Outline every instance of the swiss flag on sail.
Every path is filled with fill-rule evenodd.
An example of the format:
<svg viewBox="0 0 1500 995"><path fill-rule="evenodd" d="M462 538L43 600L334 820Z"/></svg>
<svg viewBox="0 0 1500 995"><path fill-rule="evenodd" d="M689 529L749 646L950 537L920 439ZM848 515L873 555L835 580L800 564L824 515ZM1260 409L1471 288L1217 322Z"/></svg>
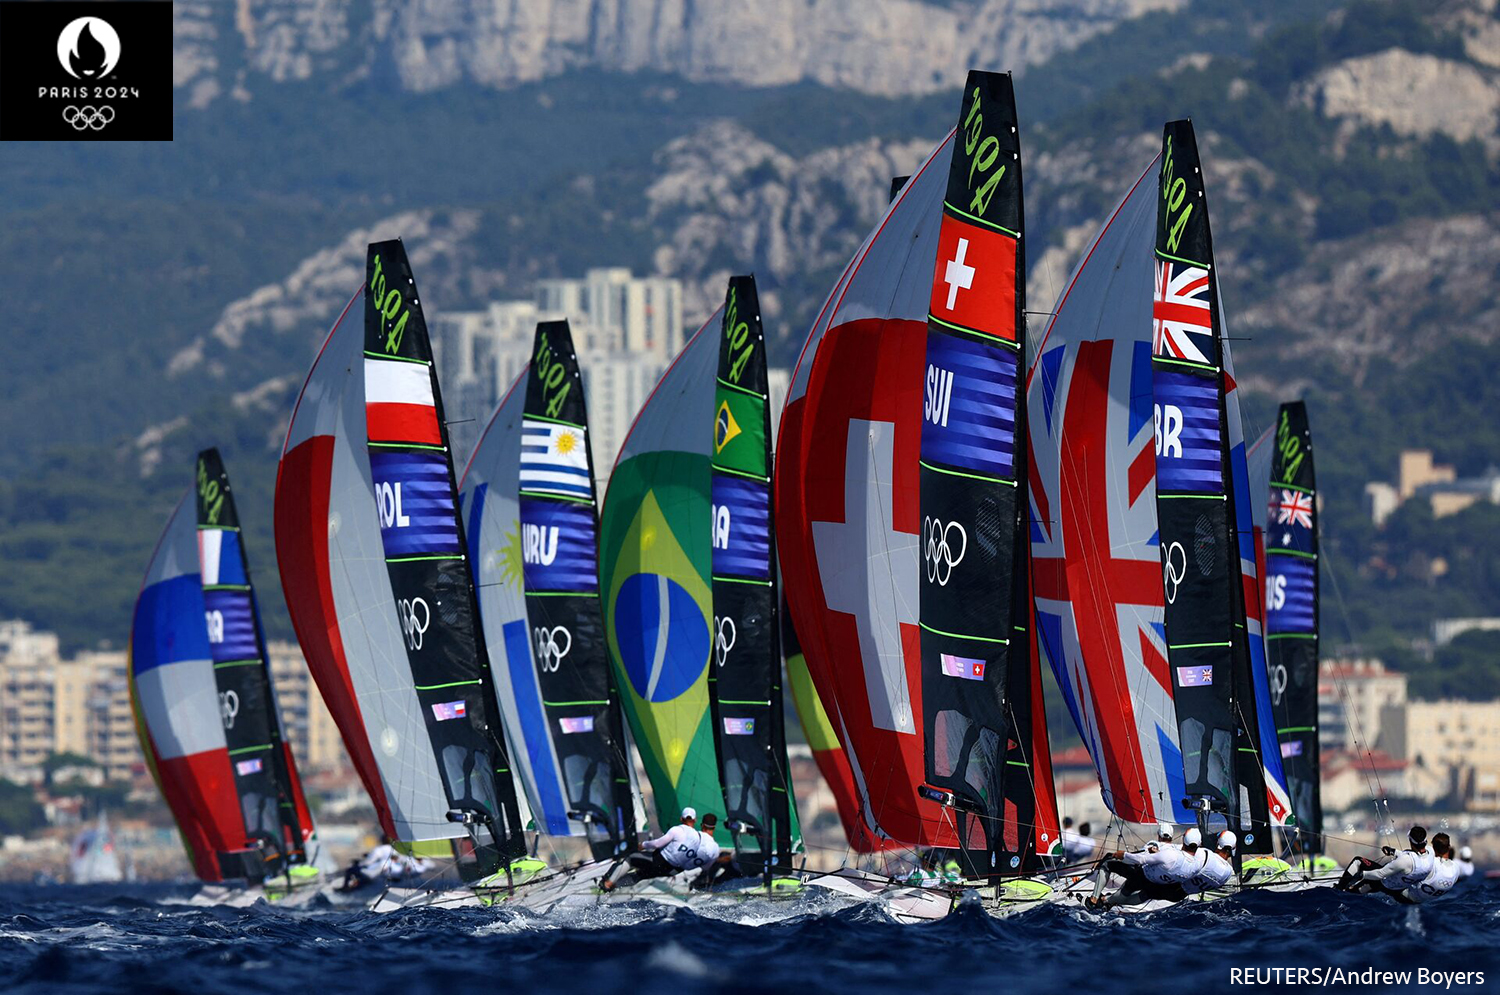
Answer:
<svg viewBox="0 0 1500 995"><path fill-rule="evenodd" d="M946 213L942 218L929 307L932 316L942 322L957 325L1015 342L1016 242L1012 237L984 226L968 223Z"/></svg>

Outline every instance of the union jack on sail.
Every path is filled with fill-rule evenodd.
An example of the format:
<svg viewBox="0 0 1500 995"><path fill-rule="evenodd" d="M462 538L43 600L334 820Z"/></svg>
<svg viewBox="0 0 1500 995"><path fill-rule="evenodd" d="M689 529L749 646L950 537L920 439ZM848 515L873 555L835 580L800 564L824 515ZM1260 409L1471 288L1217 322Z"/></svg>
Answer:
<svg viewBox="0 0 1500 995"><path fill-rule="evenodd" d="M1279 505L1277 520L1278 525L1290 523L1308 528L1312 527L1311 513L1313 508L1311 496L1292 491L1282 490Z"/></svg>
<svg viewBox="0 0 1500 995"><path fill-rule="evenodd" d="M1211 365L1212 345L1212 331L1210 313L1210 283L1207 268L1157 258L1153 306L1153 355L1179 359Z"/></svg>

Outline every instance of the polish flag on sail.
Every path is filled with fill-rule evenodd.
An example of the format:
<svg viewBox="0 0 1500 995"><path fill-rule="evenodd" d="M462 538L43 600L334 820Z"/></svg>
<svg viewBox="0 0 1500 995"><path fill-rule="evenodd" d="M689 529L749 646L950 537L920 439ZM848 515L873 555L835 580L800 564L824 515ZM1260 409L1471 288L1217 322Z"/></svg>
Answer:
<svg viewBox="0 0 1500 995"><path fill-rule="evenodd" d="M366 415L368 438L373 441L407 442L438 446L443 444L435 408L429 369L425 363L366 358L364 362L366 397Z"/></svg>

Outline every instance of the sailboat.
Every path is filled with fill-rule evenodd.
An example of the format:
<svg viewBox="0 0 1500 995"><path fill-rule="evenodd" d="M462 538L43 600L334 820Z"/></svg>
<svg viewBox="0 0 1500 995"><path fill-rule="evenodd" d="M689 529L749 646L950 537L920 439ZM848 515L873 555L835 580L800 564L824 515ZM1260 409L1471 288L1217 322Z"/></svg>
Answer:
<svg viewBox="0 0 1500 995"><path fill-rule="evenodd" d="M1029 651L1000 662L970 693L928 702L928 678L969 682L942 672L944 654L987 664L990 656L938 647L946 632L995 637L978 626L957 630L928 621L925 583L948 580L969 548L980 562L979 537L962 542L940 512L948 547L934 533L931 501L957 498L924 489L924 414L952 382L929 362L930 326L954 334L942 321L981 333L958 332L953 339L1016 354L1020 341L1018 279L1020 206L1014 107L1008 77L972 72L963 92L958 126L898 190L886 213L850 262L813 326L793 377L781 425L776 493L777 536L792 617L815 685L847 751L859 797L860 820L871 834L904 849L966 850L970 872L987 884L992 858L1004 874L1023 873L1058 844L1045 730ZM953 901L948 890L900 889L894 877L849 869L808 883L876 896L903 919L945 915ZM984 589L991 605L1005 601L1004 626L1025 625L1027 572L1007 554L993 581L1007 591ZM985 371L973 378L972 390L995 406L984 415L1013 432L1015 404L1001 411L1003 360L981 351ZM1018 773L962 788L945 760L961 758L977 772L992 758ZM1015 542L1016 512L987 520L986 543ZM988 700L982 721L1005 727L999 740L980 737L975 719ZM947 735L968 721L975 742ZM1033 901L1052 890L1041 882L1024 897ZM1025 794L1026 818L1006 790ZM1016 345L1003 345L993 332L1003 329ZM951 455L941 469L963 471ZM959 225L980 229L972 239Z"/></svg>
<svg viewBox="0 0 1500 995"><path fill-rule="evenodd" d="M101 811L92 827L84 829L77 834L71 844L69 867L70 881L75 884L89 884L112 883L123 881L125 877L122 871L114 838L110 829L106 813Z"/></svg>
<svg viewBox="0 0 1500 995"><path fill-rule="evenodd" d="M1027 382L1035 472L1031 481L1038 640L1099 773L1104 800L1121 824L1163 822L1235 829L1241 841L1242 868L1268 880L1287 868L1271 851L1275 829L1290 817L1265 668L1243 428L1213 261L1201 167L1190 122L1167 124L1161 149L1088 248L1028 361Z"/></svg>
<svg viewBox="0 0 1500 995"><path fill-rule="evenodd" d="M285 897L290 891L315 892L321 881L316 833L280 717L233 493L219 453L210 448L197 456L195 485L173 511L149 565L132 621L129 690L148 767L174 815L195 873L205 883L237 882L262 887L267 898ZM242 887L204 891L203 900L252 900L262 890Z"/></svg>
<svg viewBox="0 0 1500 995"><path fill-rule="evenodd" d="M1303 401L1281 403L1275 422L1267 433L1269 444L1263 469L1254 479L1266 481L1270 499L1257 525L1263 540L1266 647L1272 706L1295 824L1287 828L1297 876L1336 877L1342 868L1325 854L1321 797L1318 698L1319 668L1319 553L1317 494L1313 446L1306 407Z"/></svg>
<svg viewBox="0 0 1500 995"><path fill-rule="evenodd" d="M451 851L466 883L507 889L531 870L503 726L482 629L443 412L421 301L402 242L394 240L369 245L365 282L336 322L311 369L292 415L276 482L275 517L278 558L290 613L309 666L373 804L385 834L409 852L436 856ZM363 300L363 322L348 321L350 309Z"/></svg>

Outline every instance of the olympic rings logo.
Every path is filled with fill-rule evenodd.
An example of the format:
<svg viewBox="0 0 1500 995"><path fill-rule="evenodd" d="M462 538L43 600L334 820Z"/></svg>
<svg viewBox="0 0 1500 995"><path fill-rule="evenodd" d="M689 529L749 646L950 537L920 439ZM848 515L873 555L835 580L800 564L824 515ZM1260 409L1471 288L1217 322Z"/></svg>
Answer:
<svg viewBox="0 0 1500 995"><path fill-rule="evenodd" d="M233 729L236 717L240 707L239 697L234 690L219 692L220 710L225 730Z"/></svg>
<svg viewBox="0 0 1500 995"><path fill-rule="evenodd" d="M967 546L967 533L959 522L944 523L939 519L924 517L923 524L924 559L928 581L944 586L949 582L953 570L964 558Z"/></svg>
<svg viewBox="0 0 1500 995"><path fill-rule="evenodd" d="M733 619L728 616L715 616L714 620L715 634L715 644L714 649L717 666L721 667L725 666L729 653L735 644L737 636L737 628Z"/></svg>
<svg viewBox="0 0 1500 995"><path fill-rule="evenodd" d="M540 668L543 672L554 673L558 670L562 661L571 650L571 633L565 626L557 626L550 629L544 626L533 629L536 657Z"/></svg>
<svg viewBox="0 0 1500 995"><path fill-rule="evenodd" d="M425 634L430 624L430 608L422 597L411 599L399 599L397 604L400 623L408 650L419 652L422 648Z"/></svg>
<svg viewBox="0 0 1500 995"><path fill-rule="evenodd" d="M111 106L105 105L98 108L88 105L80 107L69 105L62 112L63 119L76 130L81 131L89 129L99 131L114 120L116 114Z"/></svg>
<svg viewBox="0 0 1500 995"><path fill-rule="evenodd" d="M1168 549L1164 562L1164 585L1167 604L1174 604L1180 585L1186 576L1187 559L1185 550L1180 542L1173 541ZM1176 563L1180 557L1180 566Z"/></svg>

